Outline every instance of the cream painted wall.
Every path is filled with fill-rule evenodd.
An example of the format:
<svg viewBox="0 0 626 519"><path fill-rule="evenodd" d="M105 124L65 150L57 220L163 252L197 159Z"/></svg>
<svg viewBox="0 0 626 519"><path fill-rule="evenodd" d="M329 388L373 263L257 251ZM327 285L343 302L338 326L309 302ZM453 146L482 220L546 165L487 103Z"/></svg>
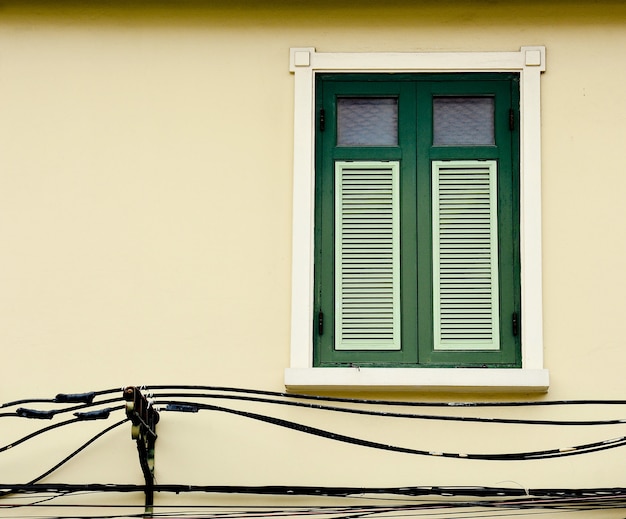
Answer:
<svg viewBox="0 0 626 519"><path fill-rule="evenodd" d="M4 2L0 11L0 340L3 356L0 401L143 384L198 384L282 391L283 370L289 360L293 78L288 71L289 47L314 46L320 51L359 51L518 50L521 45L546 45L547 71L543 77L543 211L545 360L551 374L551 390L543 399L621 399L626 394L624 321L626 208L622 153L626 135L625 67L626 7L619 2L400 2L379 6L373 2L255 3L180 4L103 2L90 5ZM160 483L230 484L421 485L501 485L574 487L625 486L621 450L541 462L487 463L372 452L221 414L180 415L167 412L159 425L157 476ZM339 432L431 450L506 452L564 446L625 435L623 426L561 429L389 420L287 408L271 413ZM109 434L48 480L63 482L142 482L127 426ZM103 428L102 424L81 424L0 454L0 480L28 481ZM623 409L594 406L582 409L526 408L497 411L498 416L541 418L619 417ZM28 420L3 419L0 436L3 445L40 425ZM468 395L404 395L409 399L466 400ZM255 413L270 409L259 404L246 404ZM122 496L121 500L141 504L141 496ZM493 416L489 409L463 414Z"/></svg>

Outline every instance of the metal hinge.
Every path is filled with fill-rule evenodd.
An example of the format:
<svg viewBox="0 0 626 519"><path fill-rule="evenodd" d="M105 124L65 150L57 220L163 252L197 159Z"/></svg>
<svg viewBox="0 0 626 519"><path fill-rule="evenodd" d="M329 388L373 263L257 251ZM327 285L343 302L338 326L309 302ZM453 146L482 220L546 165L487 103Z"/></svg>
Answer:
<svg viewBox="0 0 626 519"><path fill-rule="evenodd" d="M510 131L513 131L515 128L515 113L513 109L511 108L509 111L509 127Z"/></svg>
<svg viewBox="0 0 626 519"><path fill-rule="evenodd" d="M322 132L326 131L325 130L325 111L322 107L322 109L320 109L319 123L319 130Z"/></svg>
<svg viewBox="0 0 626 519"><path fill-rule="evenodd" d="M513 336L517 336L519 333L519 329L518 314L513 312L512 317L512 330Z"/></svg>
<svg viewBox="0 0 626 519"><path fill-rule="evenodd" d="M324 316L323 312L320 311L318 314L318 324L317 322L318 328L318 333L320 336L323 335L324 331Z"/></svg>

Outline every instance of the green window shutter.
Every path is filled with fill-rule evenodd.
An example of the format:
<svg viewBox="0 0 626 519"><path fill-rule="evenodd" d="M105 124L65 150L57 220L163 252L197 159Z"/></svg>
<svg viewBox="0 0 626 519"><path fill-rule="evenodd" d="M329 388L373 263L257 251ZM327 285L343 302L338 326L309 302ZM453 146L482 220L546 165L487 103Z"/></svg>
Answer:
<svg viewBox="0 0 626 519"><path fill-rule="evenodd" d="M335 168L335 350L400 350L400 330L399 183L399 163L382 161L353 162L337 161Z"/></svg>
<svg viewBox="0 0 626 519"><path fill-rule="evenodd" d="M467 161L432 161L433 200L433 300L434 322L434 350L461 351L490 350L500 350L499 312L497 212L497 161Z"/></svg>

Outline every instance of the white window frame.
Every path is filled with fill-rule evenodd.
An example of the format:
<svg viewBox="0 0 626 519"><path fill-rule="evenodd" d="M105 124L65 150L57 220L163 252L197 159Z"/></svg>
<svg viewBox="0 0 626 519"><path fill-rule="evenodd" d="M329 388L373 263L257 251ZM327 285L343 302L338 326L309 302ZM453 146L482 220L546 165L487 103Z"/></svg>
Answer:
<svg viewBox="0 0 626 519"><path fill-rule="evenodd" d="M540 76L545 70L545 46L526 46L515 52L354 53L321 53L312 48L292 48L290 52L290 70L295 77L293 203L291 342L290 366L285 371L285 385L288 390L299 391L355 390L414 391L527 391L546 392L549 385L549 372L543 365L541 213L541 155ZM522 367L516 369L480 368L360 368L327 368L313 367L313 340L315 149L315 74L321 72L516 72L520 74L520 222Z"/></svg>

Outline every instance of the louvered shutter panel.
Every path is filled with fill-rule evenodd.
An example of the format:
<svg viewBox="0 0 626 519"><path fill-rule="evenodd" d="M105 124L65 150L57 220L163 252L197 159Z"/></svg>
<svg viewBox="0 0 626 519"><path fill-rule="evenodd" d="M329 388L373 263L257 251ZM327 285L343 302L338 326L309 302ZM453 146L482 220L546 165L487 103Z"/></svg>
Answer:
<svg viewBox="0 0 626 519"><path fill-rule="evenodd" d="M497 235L497 161L433 161L433 254L434 350L499 350L498 242Z"/></svg>
<svg viewBox="0 0 626 519"><path fill-rule="evenodd" d="M335 350L400 350L400 316L399 199L399 162L336 162L335 170Z"/></svg>

